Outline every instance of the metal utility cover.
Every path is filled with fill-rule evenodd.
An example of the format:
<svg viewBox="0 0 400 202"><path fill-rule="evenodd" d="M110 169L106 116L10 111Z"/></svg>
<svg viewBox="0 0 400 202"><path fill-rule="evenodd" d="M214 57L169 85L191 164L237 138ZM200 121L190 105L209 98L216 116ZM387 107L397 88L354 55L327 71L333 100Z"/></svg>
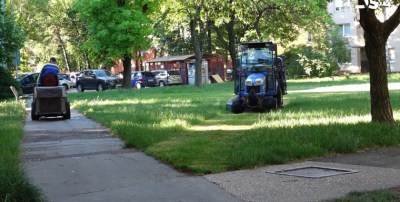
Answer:
<svg viewBox="0 0 400 202"><path fill-rule="evenodd" d="M268 173L293 176L303 177L310 178L318 178L332 176L344 174L348 174L360 172L356 170L350 170L338 168L325 167L319 166L303 166L305 167L300 167L291 169L287 169L275 171L269 171Z"/></svg>

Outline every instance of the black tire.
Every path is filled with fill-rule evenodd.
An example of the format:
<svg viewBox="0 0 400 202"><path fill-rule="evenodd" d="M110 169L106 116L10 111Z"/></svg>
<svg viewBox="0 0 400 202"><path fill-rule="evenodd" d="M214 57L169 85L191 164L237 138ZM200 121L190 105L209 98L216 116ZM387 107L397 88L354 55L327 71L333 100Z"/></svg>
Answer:
<svg viewBox="0 0 400 202"><path fill-rule="evenodd" d="M77 91L80 92L84 92L84 89L81 83L78 83L77 86Z"/></svg>
<svg viewBox="0 0 400 202"><path fill-rule="evenodd" d="M63 84L63 85L67 91L69 89L67 84Z"/></svg>
<svg viewBox="0 0 400 202"><path fill-rule="evenodd" d="M39 120L40 116L35 114L35 113L36 109L35 111L36 106L34 105L37 103L33 102L31 104L31 119L34 120Z"/></svg>
<svg viewBox="0 0 400 202"><path fill-rule="evenodd" d="M66 107L66 113L67 114L63 115L63 119L70 119L71 118L70 105L70 104L67 100Z"/></svg>
<svg viewBox="0 0 400 202"><path fill-rule="evenodd" d="M103 83L101 83L101 82L97 84L97 86L96 90L99 91L104 91L105 89Z"/></svg>
<svg viewBox="0 0 400 202"><path fill-rule="evenodd" d="M277 93L274 97L277 99L277 103L279 108L283 108L284 107L283 100L283 94L281 89L279 85L278 87Z"/></svg>
<svg viewBox="0 0 400 202"><path fill-rule="evenodd" d="M135 85L135 86L137 89L141 89L142 85L141 87L141 83L137 82Z"/></svg>
<svg viewBox="0 0 400 202"><path fill-rule="evenodd" d="M165 85L164 81L160 81L159 84L160 87L164 87Z"/></svg>
<svg viewBox="0 0 400 202"><path fill-rule="evenodd" d="M271 108L269 109L276 110L278 109L278 102L276 98L272 98Z"/></svg>
<svg viewBox="0 0 400 202"><path fill-rule="evenodd" d="M235 100L232 104L232 112L235 114L243 113L245 109L242 105L240 100Z"/></svg>

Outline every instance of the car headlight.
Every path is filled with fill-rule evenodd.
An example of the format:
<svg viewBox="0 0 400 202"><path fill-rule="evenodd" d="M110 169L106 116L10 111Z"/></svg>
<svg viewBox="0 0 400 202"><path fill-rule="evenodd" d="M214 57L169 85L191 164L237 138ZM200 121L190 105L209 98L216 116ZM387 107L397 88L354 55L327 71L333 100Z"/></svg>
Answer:
<svg viewBox="0 0 400 202"><path fill-rule="evenodd" d="M254 84L255 86L259 86L262 85L262 81L263 82L261 78L257 78L259 79L256 79Z"/></svg>

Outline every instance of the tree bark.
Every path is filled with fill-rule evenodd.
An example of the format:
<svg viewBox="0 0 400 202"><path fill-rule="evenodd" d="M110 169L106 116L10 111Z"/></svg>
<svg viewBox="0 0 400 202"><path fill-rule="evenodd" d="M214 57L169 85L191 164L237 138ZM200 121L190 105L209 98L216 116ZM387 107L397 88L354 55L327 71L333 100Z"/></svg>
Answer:
<svg viewBox="0 0 400 202"><path fill-rule="evenodd" d="M131 84L131 58L127 55L126 54L123 58L123 68L124 66L123 75L123 79L122 88L129 89L132 87Z"/></svg>
<svg viewBox="0 0 400 202"><path fill-rule="evenodd" d="M202 80L201 82L202 76L201 69L203 54L202 52L200 43L199 38L197 34L196 27L196 19L194 18L195 19L191 19L190 24L191 35L192 41L194 47L195 57L195 82L194 86L197 87L201 87L202 85Z"/></svg>
<svg viewBox="0 0 400 202"><path fill-rule="evenodd" d="M390 34L399 24L400 13L399 6L395 13L386 21L382 23L377 18L375 14L375 10L366 8L368 7L367 5L365 9L360 9L360 23L364 30L365 48L366 53L370 66L370 97L372 122L387 123L391 124L395 123L393 116L388 87L386 53L385 48L387 40ZM358 5L364 5L364 0L358 0Z"/></svg>
<svg viewBox="0 0 400 202"><path fill-rule="evenodd" d="M66 63L67 71L70 72L70 64L69 55L68 55L66 47L64 41L62 40L59 28L56 26L55 25L56 29L56 34L62 47L64 58Z"/></svg>

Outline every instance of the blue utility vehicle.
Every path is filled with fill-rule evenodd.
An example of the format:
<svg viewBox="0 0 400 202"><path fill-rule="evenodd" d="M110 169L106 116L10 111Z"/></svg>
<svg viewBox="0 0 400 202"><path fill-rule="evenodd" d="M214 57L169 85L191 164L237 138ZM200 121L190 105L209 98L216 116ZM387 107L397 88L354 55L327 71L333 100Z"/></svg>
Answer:
<svg viewBox="0 0 400 202"><path fill-rule="evenodd" d="M264 112L277 109L284 106L283 103L283 95L287 94L287 90L286 75L283 56L279 57L277 55L277 44L272 42L248 42L239 44L238 53L237 66L236 73L232 73L236 77L234 87L234 91L236 96L229 100L227 104L227 109L234 113L243 113L244 111L255 110Z"/></svg>

